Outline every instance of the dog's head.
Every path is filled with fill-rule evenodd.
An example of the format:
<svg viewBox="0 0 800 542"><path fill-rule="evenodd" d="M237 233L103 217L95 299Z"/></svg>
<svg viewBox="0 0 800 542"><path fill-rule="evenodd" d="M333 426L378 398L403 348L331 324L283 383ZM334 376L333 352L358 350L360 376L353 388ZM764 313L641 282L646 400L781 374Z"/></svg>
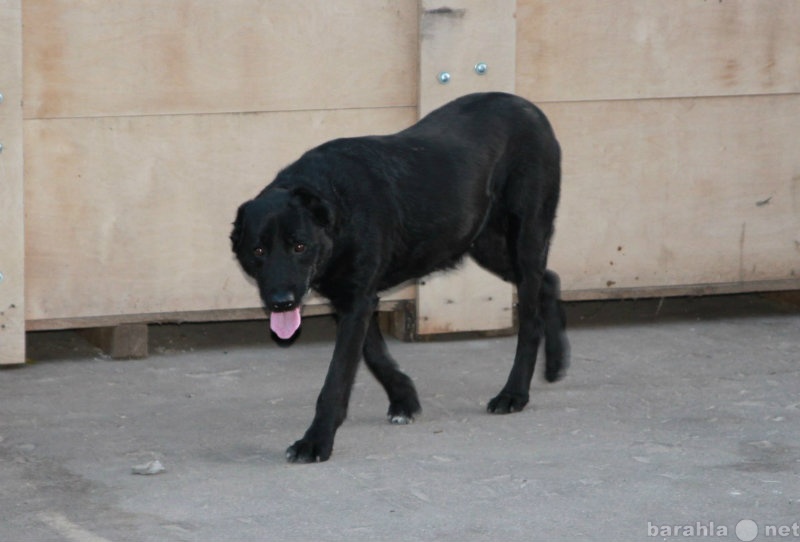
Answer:
<svg viewBox="0 0 800 542"><path fill-rule="evenodd" d="M290 339L300 326L300 311L302 300L330 257L333 243L334 209L322 197L307 188L298 188L291 190L277 188L265 191L255 199L246 202L239 207L230 238L233 250L244 271L256 280L263 303L270 313L271 329L282 339Z"/></svg>

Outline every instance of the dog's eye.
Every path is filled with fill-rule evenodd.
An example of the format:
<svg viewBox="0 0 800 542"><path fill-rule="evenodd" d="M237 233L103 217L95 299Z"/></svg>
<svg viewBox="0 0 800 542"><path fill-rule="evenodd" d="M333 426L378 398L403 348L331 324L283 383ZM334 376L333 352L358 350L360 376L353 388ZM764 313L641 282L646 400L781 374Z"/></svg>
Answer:
<svg viewBox="0 0 800 542"><path fill-rule="evenodd" d="M306 245L302 243L295 243L293 249L295 253L301 253L305 251L306 249Z"/></svg>
<svg viewBox="0 0 800 542"><path fill-rule="evenodd" d="M254 254L256 257L260 257L264 256L264 249L261 247L256 247L254 250Z"/></svg>

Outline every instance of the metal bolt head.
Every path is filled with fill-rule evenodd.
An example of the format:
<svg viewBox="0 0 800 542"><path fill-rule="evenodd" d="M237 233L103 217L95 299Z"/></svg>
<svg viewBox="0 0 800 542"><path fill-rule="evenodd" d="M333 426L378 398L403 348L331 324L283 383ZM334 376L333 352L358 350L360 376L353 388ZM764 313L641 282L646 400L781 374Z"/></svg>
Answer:
<svg viewBox="0 0 800 542"><path fill-rule="evenodd" d="M2 104L4 100L4 96L1 92L0 94L0 104Z"/></svg>
<svg viewBox="0 0 800 542"><path fill-rule="evenodd" d="M4 148L2 143L0 143L0 152L1 154Z"/></svg>
<svg viewBox="0 0 800 542"><path fill-rule="evenodd" d="M475 73L479 75L484 75L488 71L488 67L486 63L480 62L475 65L474 68Z"/></svg>
<svg viewBox="0 0 800 542"><path fill-rule="evenodd" d="M437 78L440 84L446 84L450 81L451 77L451 73L444 71L443 71L439 73Z"/></svg>
<svg viewBox="0 0 800 542"><path fill-rule="evenodd" d="M0 281L1 283L4 279L5 278L2 272L0 272Z"/></svg>

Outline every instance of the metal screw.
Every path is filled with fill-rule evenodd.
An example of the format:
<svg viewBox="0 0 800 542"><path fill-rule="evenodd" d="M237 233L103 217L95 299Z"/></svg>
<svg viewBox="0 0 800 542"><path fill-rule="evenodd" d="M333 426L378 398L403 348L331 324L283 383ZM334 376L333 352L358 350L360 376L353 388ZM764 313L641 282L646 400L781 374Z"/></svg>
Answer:
<svg viewBox="0 0 800 542"><path fill-rule="evenodd" d="M451 77L450 73L445 71L443 71L438 74L438 80L440 84L446 84L450 81Z"/></svg>
<svg viewBox="0 0 800 542"><path fill-rule="evenodd" d="M0 104L2 104L4 100L4 97L2 93L0 93Z"/></svg>
<svg viewBox="0 0 800 542"><path fill-rule="evenodd" d="M4 276L2 272L0 272L0 281L1 283L4 279Z"/></svg>
<svg viewBox="0 0 800 542"><path fill-rule="evenodd" d="M0 143L0 152L1 154L4 148L2 143Z"/></svg>
<svg viewBox="0 0 800 542"><path fill-rule="evenodd" d="M488 67L486 63L480 62L481 63L477 63L474 67L474 70L477 75L484 75L488 71Z"/></svg>

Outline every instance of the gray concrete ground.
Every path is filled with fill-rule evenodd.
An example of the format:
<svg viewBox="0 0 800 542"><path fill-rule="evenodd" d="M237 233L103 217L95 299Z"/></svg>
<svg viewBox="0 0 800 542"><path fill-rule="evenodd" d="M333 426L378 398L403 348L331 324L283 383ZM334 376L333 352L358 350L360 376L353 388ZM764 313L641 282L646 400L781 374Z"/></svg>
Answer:
<svg viewBox="0 0 800 542"><path fill-rule="evenodd" d="M501 416L485 414L485 403L504 383L514 349L514 337L414 343L389 342L396 359L416 381L425 412L412 426L391 426L385 421L386 398L368 373L361 369L353 394L349 418L339 432L332 460L316 465L289 465L283 450L307 429L332 348L330 319L307 320L303 339L289 350L270 343L265 322L152 327L150 359L122 362L108 360L72 332L37 333L29 336L31 364L0 371L0 541L117 541L444 540L748 540L752 528L757 540L800 539L800 315L795 307L779 306L752 295L714 298L570 304L573 364L566 380L550 386L536 379L531 404L523 413ZM131 468L154 459L161 460L167 471L153 476L132 475Z"/></svg>

